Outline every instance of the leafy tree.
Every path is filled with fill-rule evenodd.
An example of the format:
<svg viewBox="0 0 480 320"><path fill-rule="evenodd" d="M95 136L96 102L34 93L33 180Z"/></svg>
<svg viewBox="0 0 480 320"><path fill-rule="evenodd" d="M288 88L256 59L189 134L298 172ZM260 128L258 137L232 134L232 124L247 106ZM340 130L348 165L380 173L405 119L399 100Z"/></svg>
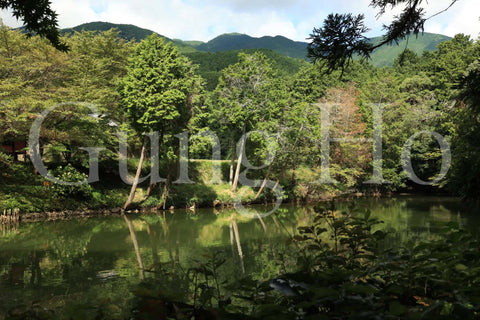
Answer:
<svg viewBox="0 0 480 320"><path fill-rule="evenodd" d="M413 51L407 48L394 60L394 62L393 66L396 68L402 69L403 72L407 71L411 71L411 68L413 68L417 66L420 62L420 57Z"/></svg>
<svg viewBox="0 0 480 320"><path fill-rule="evenodd" d="M0 141L25 141L30 123L37 113L44 109L44 105L53 99L59 92L52 90L53 86L58 88L60 75L65 65L63 54L59 52L38 37L33 37L27 40L19 31L0 25L0 106L1 128Z"/></svg>
<svg viewBox="0 0 480 320"><path fill-rule="evenodd" d="M185 128L190 117L194 97L199 91L200 80L195 74L195 70L188 59L180 55L172 44L164 42L159 36L152 34L138 45L130 59L129 67L120 87L121 102L130 124L140 137L144 137L139 163L134 182L124 208L128 207L133 199L138 182L145 154L146 142L146 134L152 131L158 131L160 135L160 141L167 159L171 161L176 158L174 144L173 135Z"/></svg>
<svg viewBox="0 0 480 320"><path fill-rule="evenodd" d="M480 118L479 114L480 106L480 59L477 55L477 59L468 67L465 77L462 82L460 97L464 100L458 104L458 109L454 119L456 124L453 142L453 166L451 176L450 174L451 189L458 193L465 198L471 198L478 199L478 192L480 185L480 165L479 161L480 157Z"/></svg>
<svg viewBox="0 0 480 320"><path fill-rule="evenodd" d="M208 91L212 91L216 88L222 70L229 66L238 62L238 53L241 52L248 54L252 54L256 52L262 52L269 60L280 76L290 77L297 73L301 67L308 64L306 61L289 57L268 49L256 49L233 50L217 52L203 52L201 51L186 53L186 56L191 59L193 63L199 65L198 73L206 80L206 88Z"/></svg>
<svg viewBox="0 0 480 320"><path fill-rule="evenodd" d="M49 144L54 157L60 161L62 157L68 161L73 160L77 163L88 163L85 152L75 152L78 146L107 146L111 150L119 144L113 140L111 132L113 128L109 124L111 120L122 122L122 113L118 110L119 95L117 88L118 80L126 73L127 59L132 49L132 45L118 38L115 30L95 34L86 32L78 33L61 39L72 48L68 53L61 52L52 47L47 41L37 36L26 39L19 31L3 26L0 29L0 80L1 128L0 141L25 141L32 122L41 111L59 103L63 104L50 113L43 124L40 140L42 145ZM64 104L69 101L79 101L96 104L98 108L98 117L92 119L90 110L79 108L78 104Z"/></svg>
<svg viewBox="0 0 480 320"><path fill-rule="evenodd" d="M268 103L271 98L268 91L268 85L274 75L274 71L264 54L258 52L251 55L239 53L239 61L223 70L217 87L213 95L213 102L218 105L217 114L216 118L221 119L224 131L229 132L228 136L230 141L232 159L231 164L231 172L230 179L232 183L232 189L236 191L241 165L243 152L245 145L245 141L241 141L241 147L239 150L237 165L234 176L232 175L233 171L234 156L236 147L235 141L250 130L256 130L258 122L266 116Z"/></svg>
<svg viewBox="0 0 480 320"><path fill-rule="evenodd" d="M76 32L67 38L68 43L71 49L71 53L69 53L69 66L65 73L69 80L68 87L69 94L72 100L79 101L86 101L97 104L101 108L102 113L107 113L109 117L117 120L121 119L121 113L118 109L119 93L117 89L119 80L125 75L128 64L128 58L133 51L134 46L132 42L127 42L119 37L119 33L116 29L112 29L102 32L84 31L80 32Z"/></svg>
<svg viewBox="0 0 480 320"><path fill-rule="evenodd" d="M349 139L361 138L364 136L366 125L362 120L362 116L359 111L358 102L358 91L353 83L349 83L345 88L332 88L328 90L324 98L320 99L320 102L331 106L330 114L329 118L331 123L330 134L332 138ZM351 169L358 172L362 172L369 160L371 152L368 148L372 147L364 143L353 142L342 142L334 144L331 153L332 163L337 164L344 169Z"/></svg>
<svg viewBox="0 0 480 320"><path fill-rule="evenodd" d="M373 51L373 46L363 34L368 31L363 22L364 15L353 16L352 14L330 14L324 22L324 26L318 29L314 28L312 33L309 37L312 41L307 48L308 52L307 56L315 62L319 60L328 60L328 71L332 71L340 66L343 69L352 60L354 55L358 54L364 57L369 57L370 52Z"/></svg>
<svg viewBox="0 0 480 320"><path fill-rule="evenodd" d="M469 65L466 71L465 77L463 79L461 84L462 90L460 97L470 104L471 108L478 112L480 109L480 54L477 54L477 59ZM476 46L479 50L480 49L480 45L478 42Z"/></svg>
<svg viewBox="0 0 480 320"><path fill-rule="evenodd" d="M0 9L11 9L14 17L18 19L21 18L25 24L25 28L29 33L29 35L36 34L49 40L54 47L62 51L67 51L68 47L60 38L60 33L57 27L58 26L57 15L50 7L51 4L49 0L24 1L25 0L0 0Z"/></svg>
<svg viewBox="0 0 480 320"><path fill-rule="evenodd" d="M450 104L450 100L456 99L459 93L458 89L467 68L475 60L476 56L474 43L469 36L461 34L457 34L452 40L444 42L438 45L438 50L429 55L428 60L424 68L434 83L435 91L441 101Z"/></svg>
<svg viewBox="0 0 480 320"><path fill-rule="evenodd" d="M80 101L95 104L97 108L97 114L93 119L89 110L83 110L77 105L70 106L66 105L56 109L47 119L43 128L43 142L53 144L57 150L61 150L63 155L77 163L88 163L84 152L75 152L79 146L104 146L109 151L102 156L113 157L118 144L113 133L117 128L111 122L119 123L123 122L123 113L119 109L120 96L117 89L119 81L125 74L128 63L127 59L133 48L132 43L127 43L118 37L118 32L111 30L99 33L81 32L67 36L65 40L70 47L70 51L65 56L63 65L56 73L56 78L52 79L53 85L57 90L52 98L52 103L71 101Z"/></svg>

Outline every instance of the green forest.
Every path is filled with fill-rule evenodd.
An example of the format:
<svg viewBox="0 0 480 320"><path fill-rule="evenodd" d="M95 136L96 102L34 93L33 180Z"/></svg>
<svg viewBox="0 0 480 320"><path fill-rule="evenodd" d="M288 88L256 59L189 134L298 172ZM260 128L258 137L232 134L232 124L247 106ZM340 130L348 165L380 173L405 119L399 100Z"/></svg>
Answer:
<svg viewBox="0 0 480 320"><path fill-rule="evenodd" d="M329 14L321 27L314 27L308 43L293 41L281 36L256 38L241 34L224 34L208 42L174 40L132 25L94 22L61 31L49 1L0 0L0 9L8 9L26 25L15 30L0 23L0 319L36 319L380 319L480 319L480 255L478 191L480 187L480 42L476 35L457 34L453 37L423 33L425 21L452 8L453 4L427 19L421 0L371 0L371 4L382 16L386 7L405 6L385 27L383 37L367 38L363 14Z"/></svg>
<svg viewBox="0 0 480 320"><path fill-rule="evenodd" d="M173 44L153 34L140 42L123 40L115 29L100 32L88 31L70 33L61 38L71 49L63 53L38 36L27 38L19 31L3 26L1 30L1 140L3 147L0 164L2 177L0 207L27 212L81 208L95 209L121 207L131 187L119 179L119 130L127 133L129 173L135 172L141 155L143 160L143 175L147 175L153 162L148 139L142 138L149 132L159 132L159 181L141 183L133 201L134 206L177 208L231 203L237 194L235 180L242 172L248 181L257 181L241 192L244 202L270 202L274 197L271 188L260 188L262 179L275 182L283 189L283 201L313 202L347 193L383 194L398 191L447 193L475 199L479 182L477 159L478 145L478 83L480 48L478 42L463 33L440 43L435 51L426 51L420 56L408 48L395 59L393 66L375 67L366 60L355 60L345 69L327 73L320 65L292 59L271 51L254 49L214 53L200 52L181 54ZM42 158L52 176L72 182L85 180L89 170L89 153L79 148L103 148L99 155L100 181L79 187L56 185L36 172L25 155L30 129L39 113L60 103L44 120L39 137ZM382 184L364 184L373 176L374 146L371 141L375 130L372 107L381 105L381 164ZM189 179L195 184L173 184L179 176L180 138L175 136L188 131ZM213 132L219 138L221 183L212 184L212 144L205 131ZM330 105L328 133L335 141L328 143L328 159L323 154L322 105ZM239 158L237 147L243 134L255 130L243 144L248 161L259 169L253 170L237 165ZM402 154L408 141L411 145L411 165L422 184L414 183L404 169L405 163ZM438 139L428 132L438 132L451 150L451 162L443 161ZM328 160L331 183L320 183L322 167ZM96 105L97 113L92 116L91 110L76 102L87 102ZM267 166L267 144L273 146L274 158ZM22 146L13 155L5 151L14 144ZM437 179L443 165L449 169L447 174ZM157 92L148 97L142 92ZM163 104L166 111L156 111Z"/></svg>

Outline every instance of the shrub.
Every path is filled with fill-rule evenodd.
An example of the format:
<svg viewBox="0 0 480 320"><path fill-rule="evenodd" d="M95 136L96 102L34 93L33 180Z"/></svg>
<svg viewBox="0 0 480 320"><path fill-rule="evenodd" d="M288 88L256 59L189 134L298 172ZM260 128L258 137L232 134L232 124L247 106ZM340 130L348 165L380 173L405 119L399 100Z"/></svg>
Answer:
<svg viewBox="0 0 480 320"><path fill-rule="evenodd" d="M83 184L78 186L66 185L58 183L54 183L51 189L55 195L64 198L72 198L81 200L92 199L93 195L93 188L88 184ZM53 175L57 178L63 181L70 182L76 182L85 181L89 177L85 174L80 172L69 164L63 168L61 166L54 170Z"/></svg>

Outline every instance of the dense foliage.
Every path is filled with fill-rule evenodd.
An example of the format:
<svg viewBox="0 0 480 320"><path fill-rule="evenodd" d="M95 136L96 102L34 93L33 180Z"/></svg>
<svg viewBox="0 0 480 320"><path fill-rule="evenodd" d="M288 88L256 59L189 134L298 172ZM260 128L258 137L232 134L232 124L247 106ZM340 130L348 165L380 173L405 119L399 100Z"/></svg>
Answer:
<svg viewBox="0 0 480 320"><path fill-rule="evenodd" d="M218 84L221 71L229 66L238 62L240 52L251 54L258 52L262 52L271 62L273 67L284 77L290 77L297 73L302 66L306 66L308 64L303 60L290 58L271 50L265 49L246 49L242 50L234 50L222 52L194 52L186 53L186 56L191 59L193 63L199 66L198 72L200 76L206 80L205 88L211 92Z"/></svg>
<svg viewBox="0 0 480 320"><path fill-rule="evenodd" d="M71 49L67 52L57 50L39 36L27 37L0 24L0 209L9 223L17 212L120 207L128 194L124 207L189 208L246 203L266 203L281 200L312 202L352 193L378 194L401 191L447 192L467 198L477 198L480 185L480 42L461 34L420 55L407 48L395 59L393 66L378 68L363 60L352 59L358 54L367 58L374 48L422 31L424 20L420 1L373 0L372 4L382 12L389 5L408 4L404 11L388 27L385 39L374 45L364 37L363 16L329 15L323 28L314 30L310 53L314 60L327 60L328 72L319 64L288 58L267 50L246 50L212 54L195 52L186 57L172 43L153 33L138 43L124 41L116 30L74 32L51 42L58 47L63 41ZM93 318L117 318L128 309L128 318L327 319L478 319L480 310L480 261L478 236L450 224L428 242L390 246L386 239L393 236L377 226L382 222L352 206L340 211L332 204L309 215L308 224L296 229L282 249L262 252L262 243L253 258L265 266L261 274L232 275L237 268L246 274L237 222L238 215L203 217L216 222L205 227L196 241L211 241L216 233L223 233L222 224L229 227L232 253L236 242L239 262L227 270L229 278L220 279L226 260L218 251L182 266L177 241L175 251L166 243L169 261L162 263L155 245L161 232L166 239L168 230L165 214L143 217L134 223L123 214L133 244L141 280L129 296L117 297L117 301L85 302L83 312ZM41 263L35 250L30 258L31 285L40 284L42 269L51 265L66 278L83 271L83 279L110 277L113 272L94 273L76 266L68 257L70 250L78 255L80 265L90 239L103 228L99 225L75 242L66 237L43 243L48 262ZM38 174L38 165L27 154L33 146L26 145L33 121L43 120L38 151L50 174L68 184L55 184ZM9 311L11 318L45 318L48 312L64 307L42 308L35 306ZM144 265L135 229L145 226L152 251ZM94 168L92 148L98 151L99 181L81 186L68 183L85 181ZM16 273L24 274L25 262L13 264L7 278L17 285ZM124 172L137 167L129 195ZM268 236L267 226L257 211L258 224ZM163 230L151 228L148 220L161 222ZM273 215L276 227L290 233ZM0 0L0 8L18 3ZM186 229L173 233L181 237ZM54 22L56 15L46 12ZM130 264L128 273L137 270Z"/></svg>
<svg viewBox="0 0 480 320"><path fill-rule="evenodd" d="M88 173L88 154L79 147L103 147L100 157L101 178L118 174L118 129L127 131L129 155L138 155L144 134L157 130L161 135L160 176L174 181L178 175L179 140L173 136L189 130L191 136L210 130L218 136L221 149L221 160L230 162L230 175L226 162L221 179L231 182L243 172L248 181L274 181L285 190L284 197L290 200L313 201L347 192L382 192L404 190L445 190L467 197L475 197L478 185L477 162L478 136L478 77L479 43L462 34L441 43L436 51L419 54L407 49L396 58L393 67L377 68L364 61L353 61L347 69L323 73L321 65L301 63L265 50L260 52L190 53L193 63L179 53L172 44L154 35L138 43L124 42L114 30L101 32L85 31L72 34L62 39L72 48L68 53L59 52L39 37L25 38L20 32L1 27L0 40L3 44L0 50L1 124L0 141L7 147L16 142L25 142L32 122L42 110L61 102L44 121L40 137L44 160L51 170L69 163L80 172ZM275 147L275 158L261 169L245 171L245 167L236 165L240 158L236 151L240 137L251 130L263 130ZM161 199L144 202L165 205L207 204L212 200L224 199L224 185L208 193L208 200L192 197L181 203L172 200L182 193L182 186L176 186L168 197L168 188L152 185L146 195L163 195ZM242 144L249 162L259 167L266 162L266 139L260 134L253 134ZM446 179L437 180L442 164L442 153L435 137L425 132L438 132L451 147L452 162ZM211 138L196 136L190 142L190 158L212 159ZM417 179L433 186L428 189L412 181L412 174L405 171L405 148L407 141L411 147L411 166ZM269 201L271 193L256 184L248 193L257 201ZM373 156L379 146L371 141L380 128L382 132L382 162ZM16 177L10 169L2 172L4 190L11 189ZM386 184L376 185L365 184L379 167ZM98 114L94 115L83 105L65 101L80 101L98 105ZM195 181L202 183L210 180L205 172L190 172ZM198 72L207 78L206 91L202 89ZM374 113L374 105L382 104L380 119ZM1 161L8 167L15 158L5 158ZM330 124L321 122L327 110ZM98 192L105 192L105 183L100 182ZM130 166L138 165L138 161L130 159ZM134 202L145 200L140 194ZM199 71L192 64L200 64Z"/></svg>
<svg viewBox="0 0 480 320"><path fill-rule="evenodd" d="M128 123L139 136L144 139L137 171L130 195L123 208L128 207L133 199L143 164L146 144L146 134L154 132L159 135L159 142L167 162L172 163L177 157L174 136L185 129L190 116L194 101L199 92L200 80L194 73L194 69L189 60L183 56L178 54L177 50L169 43L165 43L158 35L152 34L138 45L130 58L126 76L122 80L120 84L121 105L124 109ZM157 183L161 181L152 181L151 184ZM152 157L159 156L152 153Z"/></svg>

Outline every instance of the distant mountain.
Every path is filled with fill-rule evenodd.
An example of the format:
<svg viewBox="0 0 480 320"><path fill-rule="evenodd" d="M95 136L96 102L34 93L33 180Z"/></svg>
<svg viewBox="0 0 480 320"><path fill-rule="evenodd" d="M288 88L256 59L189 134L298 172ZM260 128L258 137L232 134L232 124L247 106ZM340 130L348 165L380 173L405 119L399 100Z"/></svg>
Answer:
<svg viewBox="0 0 480 320"><path fill-rule="evenodd" d="M102 22L99 21L95 22L91 22L83 24L71 28L61 29L62 33L73 33L74 31L81 32L82 30L89 31L107 31L113 28L118 29L120 37L128 41L133 40L139 41L147 37L153 33L155 33L154 31L138 27L134 25L128 24L117 24L106 22Z"/></svg>
<svg viewBox="0 0 480 320"><path fill-rule="evenodd" d="M104 22L97 21L83 24L70 28L62 29L61 32L65 34L67 33L80 32L83 30L88 31L107 31L115 27L119 32L119 36L124 39L128 41L132 40L139 41L144 39L153 33L156 33L167 41L172 42L178 47L179 51L183 53L196 51L193 47L187 44L180 40L174 40L170 39L151 30L138 27L134 25L128 24L119 24Z"/></svg>
<svg viewBox="0 0 480 320"><path fill-rule="evenodd" d="M306 56L308 43L291 40L282 36L266 36L257 38L238 33L231 33L227 34L223 34L207 42L195 41L184 41L177 39L171 39L161 36L171 42L183 53L202 52L223 52L235 50L256 49L268 49L280 54L293 58L306 60ZM64 33L83 30L90 31L104 31L114 28L118 28L120 37L128 40L134 40L139 41L143 39L154 32L154 31L127 24L117 24L105 22L90 22L71 28L62 30ZM395 59L407 46L407 40L401 40L398 45L395 44L382 46L373 52L370 62L374 65L379 67L392 65ZM408 48L420 55L426 50L431 51L435 50L438 44L452 38L442 35L429 33L425 33L417 37L411 36L408 40ZM381 37L371 38L372 43L377 43L381 41Z"/></svg>
<svg viewBox="0 0 480 320"><path fill-rule="evenodd" d="M269 49L284 55L295 58L305 59L306 53L307 43L294 41L282 36L270 37L272 36L266 36L259 38L252 37L244 34L232 33L221 35L205 43L193 46L200 51L217 52L233 50L250 49L260 48Z"/></svg>
<svg viewBox="0 0 480 320"><path fill-rule="evenodd" d="M262 48L269 49L281 54L294 58L306 59L307 49L308 43L295 41L289 39L282 36L271 37L267 36L256 38L244 34L233 33L221 35L205 43L191 42L184 42L189 44L199 51L220 52L231 50ZM407 46L408 40L408 48L420 55L425 51L434 51L438 44L451 38L443 35L428 33L417 36L412 36L407 40L399 41L399 44L386 45L379 48L372 53L371 60L372 64L379 67L392 65L395 59ZM373 43L379 43L383 37L377 37L369 40Z"/></svg>
<svg viewBox="0 0 480 320"><path fill-rule="evenodd" d="M437 45L452 38L439 34L425 33L417 37L413 35L407 40L407 39L401 41L397 44L385 45L375 50L371 56L371 63L378 67L389 66L393 64L395 58L406 48L410 49L420 55L425 51L432 51L436 50ZM379 43L382 39L382 37L371 38L371 42L375 44Z"/></svg>

